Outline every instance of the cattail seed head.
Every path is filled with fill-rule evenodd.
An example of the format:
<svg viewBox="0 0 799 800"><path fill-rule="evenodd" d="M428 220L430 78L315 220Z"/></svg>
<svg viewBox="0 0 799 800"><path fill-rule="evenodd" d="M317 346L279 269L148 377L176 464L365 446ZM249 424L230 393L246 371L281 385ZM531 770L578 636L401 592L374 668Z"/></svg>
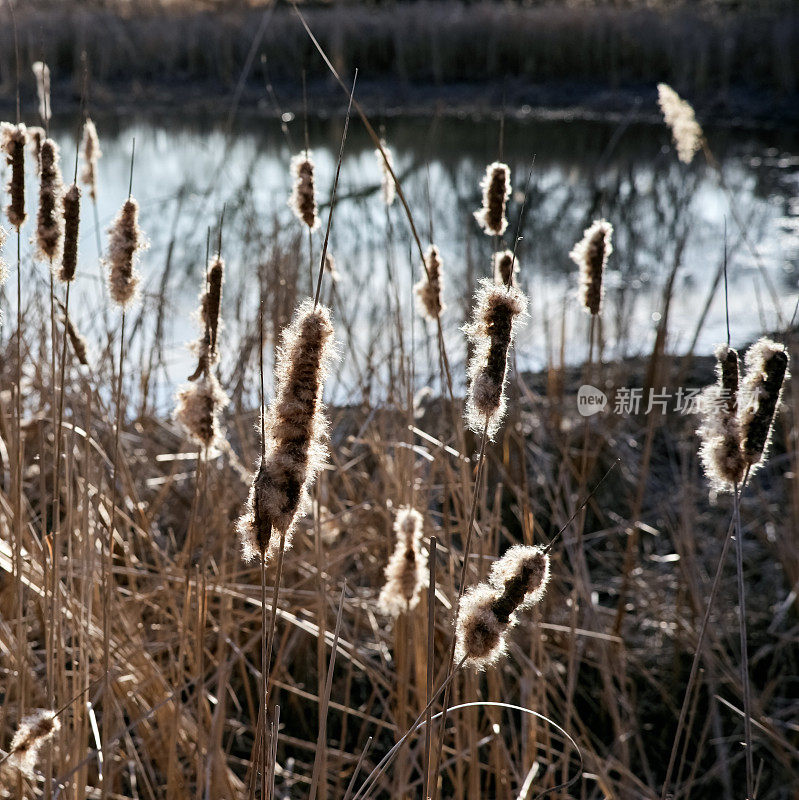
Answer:
<svg viewBox="0 0 799 800"><path fill-rule="evenodd" d="M41 747L48 741L60 730L60 721L52 710L38 710L21 720L13 738L10 747L8 760L11 766L15 767L27 777L33 779L34 771Z"/></svg>
<svg viewBox="0 0 799 800"><path fill-rule="evenodd" d="M503 556L494 563L489 574L488 581L494 588L502 592L502 596L493 609L500 621L507 621L516 609L525 608L540 602L546 590L550 575L550 561L549 556L542 547L534 546L517 545L508 549Z"/></svg>
<svg viewBox="0 0 799 800"><path fill-rule="evenodd" d="M33 159L35 175L39 176L40 170L41 147L47 136L45 129L38 126L31 126L27 128L28 143Z"/></svg>
<svg viewBox="0 0 799 800"><path fill-rule="evenodd" d="M785 377L789 377L787 351L783 345L763 337L750 347L745 355L746 373L741 388L740 408L742 449L745 462L751 474L763 460L767 454L771 436L775 414L780 402Z"/></svg>
<svg viewBox="0 0 799 800"><path fill-rule="evenodd" d="M374 150L381 170L381 185L383 200L386 206L390 206L394 203L396 196L396 189L395 182L388 165L393 169L393 155L391 150L382 138L380 144L383 152L379 149Z"/></svg>
<svg viewBox="0 0 799 800"><path fill-rule="evenodd" d="M206 371L197 382L185 384L178 391L176 395L177 402L174 417L186 430L195 442L206 447L213 445L220 435L218 420L219 413L229 402L216 377L210 372Z"/></svg>
<svg viewBox="0 0 799 800"><path fill-rule="evenodd" d="M426 271L419 282L415 284L414 288L420 313L429 320L434 321L440 317L445 308L442 299L443 279L442 262L439 249L435 245L431 245L425 255Z"/></svg>
<svg viewBox="0 0 799 800"><path fill-rule="evenodd" d="M493 259L493 266L494 282L498 285L505 285L518 286L516 276L520 270L518 259L515 258L513 251L509 250L505 250L494 254Z"/></svg>
<svg viewBox="0 0 799 800"><path fill-rule="evenodd" d="M394 525L394 530L396 537L396 547L385 569L385 583L378 599L378 609L385 615L396 617L401 613L414 609L418 604L427 573L427 557L421 548L423 528L423 519L421 513L410 507L403 507L398 510Z"/></svg>
<svg viewBox="0 0 799 800"><path fill-rule="evenodd" d="M191 346L198 356L198 365L194 373L188 379L195 380L219 361L218 344L218 336L220 324L220 313L222 290L224 279L224 260L217 254L210 261L204 288L200 296L199 318L203 328L203 335Z"/></svg>
<svg viewBox="0 0 799 800"><path fill-rule="evenodd" d="M294 178L293 189L288 203L297 218L312 230L316 230L320 224L315 196L314 173L314 165L310 151L306 150L291 158L291 171Z"/></svg>
<svg viewBox="0 0 799 800"><path fill-rule="evenodd" d="M702 423L697 432L701 442L699 454L706 475L712 487L718 492L733 491L743 478L745 466L741 443L741 431L737 408L739 374L738 353L727 345L719 345L715 352L717 360L716 372L718 381L703 392L701 405Z"/></svg>
<svg viewBox="0 0 799 800"><path fill-rule="evenodd" d="M487 235L501 235L505 232L508 223L505 214L507 201L511 193L510 169L507 164L499 162L492 162L486 169L486 173L480 184L483 194L482 207L474 213L474 217Z"/></svg>
<svg viewBox="0 0 799 800"><path fill-rule="evenodd" d="M658 102L666 123L671 130L673 139L676 146L679 160L688 165L692 161L695 154L702 146L703 132L696 119L694 111L690 104L684 100L667 84L661 83L658 86Z"/></svg>
<svg viewBox="0 0 799 800"><path fill-rule="evenodd" d="M494 606L501 596L501 592L486 584L479 584L467 590L460 601L456 629L455 659L459 664L465 657L470 666L481 669L495 663L504 655L506 648L506 636L509 624L500 622L494 610Z"/></svg>
<svg viewBox="0 0 799 800"><path fill-rule="evenodd" d="M473 348L473 353L468 365L469 389L466 406L466 420L470 430L481 434L487 422L487 434L492 440L498 429L505 412L505 384L507 368L507 356L518 326L518 317L526 312L527 298L518 288L496 285L489 279L482 279L476 296L472 319L464 329Z"/></svg>
<svg viewBox="0 0 799 800"><path fill-rule="evenodd" d="M60 168L60 155L58 146L53 140L48 138L41 144L40 159L40 187L36 237L38 257L51 261L51 265L60 256L64 233L64 220L59 208L63 193L63 186Z"/></svg>
<svg viewBox="0 0 799 800"><path fill-rule="evenodd" d="M241 540L244 559L249 561L256 557L270 558L276 550L278 537L271 537L271 530L285 536L285 547L290 546L291 535L298 520L305 514L309 489L322 465L326 452L326 424L322 407L323 384L333 349L333 329L328 308L307 301L300 305L290 325L284 330L282 344L276 364L276 392L265 418L265 455L252 486L247 508L237 525Z"/></svg>
<svg viewBox="0 0 799 800"><path fill-rule="evenodd" d="M135 262L139 252L148 245L138 224L139 205L135 199L130 198L122 206L109 230L108 252L105 262L108 268L108 286L112 301L125 310L135 299L141 276L135 268Z"/></svg>
<svg viewBox="0 0 799 800"><path fill-rule="evenodd" d="M94 202L97 197L97 163L102 154L95 125L91 119L87 118L84 124L82 142L83 164L80 176L81 182L89 188L89 195Z"/></svg>
<svg viewBox="0 0 799 800"><path fill-rule="evenodd" d="M24 124L15 125L4 122L0 126L0 135L2 139L2 148L6 154L7 163L11 168L11 175L6 189L11 198L6 210L9 221L13 227L19 230L27 218L25 207L25 180L24 163L25 147L27 140L27 132Z"/></svg>
<svg viewBox="0 0 799 800"><path fill-rule="evenodd" d="M586 311L592 315L596 315L600 313L604 290L603 283L603 273L609 256L613 251L611 240L613 230L612 225L603 219L593 221L591 226L584 231L584 236L574 247L570 253L570 257L578 266L580 270L580 301Z"/></svg>
<svg viewBox="0 0 799 800"><path fill-rule="evenodd" d="M66 191L63 196L63 209L64 231L62 263L59 278L62 282L71 282L75 276L77 261L80 214L80 201L81 193L77 184L73 183Z"/></svg>
<svg viewBox="0 0 799 800"><path fill-rule="evenodd" d="M32 70L36 78L37 87L38 109L39 115L42 121L46 123L50 120L52 115L50 101L50 71L48 66L44 62L39 61L32 63Z"/></svg>

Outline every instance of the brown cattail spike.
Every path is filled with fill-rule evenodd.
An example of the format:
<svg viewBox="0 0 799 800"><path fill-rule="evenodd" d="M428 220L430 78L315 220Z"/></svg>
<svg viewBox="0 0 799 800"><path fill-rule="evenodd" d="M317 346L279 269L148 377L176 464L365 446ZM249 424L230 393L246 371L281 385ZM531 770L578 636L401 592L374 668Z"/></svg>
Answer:
<svg viewBox="0 0 799 800"><path fill-rule="evenodd" d="M27 218L25 207L25 176L24 163L25 147L27 140L27 132L24 124L14 125L5 122L0 125L0 134L2 138L2 147L6 155L7 162L11 169L11 176L7 186L7 190L10 196L10 202L6 208L6 212L10 223L13 227L19 230Z"/></svg>
<svg viewBox="0 0 799 800"><path fill-rule="evenodd" d="M577 264L580 270L580 301L586 311L592 315L596 315L600 313L604 290L603 285L603 275L609 255L613 252L611 240L613 228L606 220L602 219L593 222L591 226L585 230L582 240L575 245L570 254L570 258Z"/></svg>
<svg viewBox="0 0 799 800"><path fill-rule="evenodd" d="M138 253L148 245L138 224L139 207L137 201L131 198L126 201L109 229L108 255L105 260L108 268L108 285L112 301L124 309L136 299L140 276L134 266Z"/></svg>
<svg viewBox="0 0 799 800"><path fill-rule="evenodd" d="M15 767L27 777L32 779L40 749L60 728L60 721L53 711L47 710L38 710L22 719L11 742L8 760L11 766Z"/></svg>
<svg viewBox="0 0 799 800"><path fill-rule="evenodd" d="M310 151L306 150L291 159L291 171L294 178L293 190L289 200L289 205L297 218L313 231L319 227L320 223L317 211L317 205L315 195L314 172L314 165Z"/></svg>
<svg viewBox="0 0 799 800"><path fill-rule="evenodd" d="M445 308L442 299L443 272L440 252L435 245L431 245L425 256L426 271L422 278L414 287L420 313L429 320L434 321L440 317Z"/></svg>
<svg viewBox="0 0 799 800"><path fill-rule="evenodd" d="M220 324L220 313L222 289L224 278L224 262L220 256L216 255L210 260L204 288L200 296L199 318L203 328L203 335L191 346L198 356L198 364L194 373L189 378L190 382L196 380L219 361L218 346L218 336Z"/></svg>
<svg viewBox="0 0 799 800"><path fill-rule="evenodd" d="M389 616L397 617L400 613L412 610L418 605L427 574L427 558L421 547L423 528L423 519L421 513L410 507L403 507L398 510L394 525L394 530L396 537L396 547L385 569L385 583L378 600L378 607L381 612Z"/></svg>
<svg viewBox="0 0 799 800"><path fill-rule="evenodd" d="M483 194L482 207L474 213L475 218L486 234L501 236L507 228L507 219L505 214L507 201L511 193L510 170L507 164L499 162L494 162L488 165L485 175L480 184Z"/></svg>
<svg viewBox="0 0 799 800"><path fill-rule="evenodd" d="M97 197L97 163L102 154L95 125L91 119L87 118L84 124L82 142L83 164L80 177L81 182L89 188L89 195L93 202Z"/></svg>
<svg viewBox="0 0 799 800"><path fill-rule="evenodd" d="M63 192L63 186L59 163L60 159L59 148L52 139L47 139L42 143L40 155L40 188L36 238L39 257L53 263L60 255L64 233L64 221L60 208Z"/></svg>
<svg viewBox="0 0 799 800"><path fill-rule="evenodd" d="M744 357L747 369L741 389L741 431L744 460L751 474L763 460L768 451L775 414L780 402L784 381L788 375L788 355L784 346L764 337L751 346Z"/></svg>
<svg viewBox="0 0 799 800"><path fill-rule="evenodd" d="M717 363L716 370L718 381L703 392L701 399L702 424L697 432L701 442L699 453L706 476L716 491L732 491L743 478L745 466L741 445L741 430L737 413L738 377L738 353L726 345L720 345L716 350Z"/></svg>
<svg viewBox="0 0 799 800"><path fill-rule="evenodd" d="M470 429L479 434L486 428L488 437L493 439L505 413L505 385L508 352L515 335L519 316L525 313L528 300L518 288L496 285L489 279L483 279L476 295L472 320L464 329L473 348L473 353L468 366L469 390L466 406L466 420Z"/></svg>
<svg viewBox="0 0 799 800"><path fill-rule="evenodd" d="M326 427L321 401L324 379L332 351L333 329L328 309L307 300L298 309L290 326L285 330L276 368L276 395L266 415L264 448L265 456L251 487L247 510L238 523L244 559L248 561L254 558L270 558L276 547L276 537L269 538L272 530L282 535L289 547L294 526L305 512L309 488L315 479L326 453L325 443Z"/></svg>
<svg viewBox="0 0 799 800"><path fill-rule="evenodd" d="M31 154L33 158L35 175L39 176L40 170L41 147L47 136L45 129L37 126L32 126L27 128L28 141Z"/></svg>
<svg viewBox="0 0 799 800"><path fill-rule="evenodd" d="M505 250L494 254L493 259L494 282L498 285L513 286L517 286L516 277L520 270L519 264L514 254L511 250Z"/></svg>
<svg viewBox="0 0 799 800"><path fill-rule="evenodd" d="M63 196L63 207L64 233L62 263L59 278L63 282L71 282L75 276L77 263L80 211L80 201L81 193L79 187L73 183L66 191Z"/></svg>
<svg viewBox="0 0 799 800"><path fill-rule="evenodd" d="M689 165L698 150L702 147L703 133L701 128L696 119L694 111L690 104L684 100L667 84L661 83L658 87L658 102L666 123L671 130L677 150L679 160Z"/></svg>
<svg viewBox="0 0 799 800"><path fill-rule="evenodd" d="M206 447L211 447L220 435L218 420L219 413L229 402L216 377L207 370L196 383L190 383L181 387L176 394L177 403L174 415L176 420L180 422L195 442Z"/></svg>

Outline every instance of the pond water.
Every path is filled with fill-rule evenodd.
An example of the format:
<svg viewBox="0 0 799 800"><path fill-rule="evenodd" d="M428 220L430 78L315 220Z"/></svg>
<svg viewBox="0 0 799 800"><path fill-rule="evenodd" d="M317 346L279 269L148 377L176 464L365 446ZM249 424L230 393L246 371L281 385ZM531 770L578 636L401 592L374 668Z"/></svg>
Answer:
<svg viewBox="0 0 799 800"><path fill-rule="evenodd" d="M718 171L700 154L689 168L678 161L664 125L539 120L505 122L501 156L511 165L513 187L505 245L512 245L527 175L533 164L518 250L522 285L531 297L530 318L517 343L518 365L535 370L552 361L578 362L586 356L587 320L576 300L577 274L567 254L594 217L605 216L615 228L601 332L605 360L650 350L663 306L664 287L675 269L668 325L670 350L707 352L726 335L723 282L718 282L726 223L730 318L733 342L743 343L761 331L782 328L791 320L799 295L799 141L792 131L708 130L708 138ZM165 408L173 389L192 369L185 343L197 334L191 318L203 273L208 226L215 232L222 207L226 205L223 250L228 267L224 299L223 377L234 374L242 337L253 332L258 313L259 264L267 295L291 296L285 282L298 280L298 298L309 292L308 239L286 204L290 189L289 160L304 141L302 121L240 119L228 133L224 124L183 118L97 118L103 154L99 167L98 220L105 248L105 231L127 192L131 141L137 140L133 192L141 205L141 223L151 242L141 262L145 300L133 347L141 357L158 337L162 343L151 389ZM420 271L406 218L398 201L387 212L380 191L381 171L361 121L353 119L347 139L330 242L341 277L332 298L345 345L332 393L353 400L352 387L381 392L394 372L388 361L401 348L418 352L416 383L421 387L435 370L433 332L414 314L411 287ZM464 346L460 331L476 279L488 275L494 242L480 232L471 214L480 204L479 182L487 164L499 156L500 126L498 120L389 118L381 124L425 247L431 237L441 249L446 273L445 333L455 376L461 375ZM71 302L75 324L96 341L119 322L115 312L107 312L95 224L88 198L84 196L79 275ZM311 120L308 135L317 166L317 182L324 223L344 121ZM74 123L54 119L52 132L61 145L64 174L71 178L76 150ZM46 286L46 270L31 263L29 246L23 241L24 269L32 271L34 285ZM318 263L324 227L313 236L314 259ZM28 191L31 214L35 214L35 192ZM402 342L393 321L403 320ZM26 240L34 228L30 221L22 236ZM323 297L332 297L326 280Z"/></svg>

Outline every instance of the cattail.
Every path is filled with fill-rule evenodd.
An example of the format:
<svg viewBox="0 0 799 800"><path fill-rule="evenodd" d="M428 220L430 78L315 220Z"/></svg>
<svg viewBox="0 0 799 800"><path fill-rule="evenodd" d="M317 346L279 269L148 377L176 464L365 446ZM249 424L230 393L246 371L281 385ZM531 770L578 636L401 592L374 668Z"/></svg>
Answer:
<svg viewBox="0 0 799 800"><path fill-rule="evenodd" d="M324 269L333 283L338 283L341 277L336 268L336 261L330 251L325 252Z"/></svg>
<svg viewBox="0 0 799 800"><path fill-rule="evenodd" d="M8 267L4 258L0 255L0 287L4 284L8 277ZM0 249L1 251L7 239L8 233L1 225L0 227Z"/></svg>
<svg viewBox="0 0 799 800"><path fill-rule="evenodd" d="M662 83L658 85L658 102L666 123L670 127L677 150L679 160L686 164L691 162L695 154L702 146L703 132L695 117L694 111L690 104L684 100L667 84Z"/></svg>
<svg viewBox="0 0 799 800"><path fill-rule="evenodd" d="M82 141L83 163L80 178L81 182L89 188L89 194L93 202L97 197L97 163L102 154L95 125L91 119L87 118L84 124Z"/></svg>
<svg viewBox="0 0 799 800"><path fill-rule="evenodd" d="M600 314L602 300L604 292L603 283L603 273L609 256L613 251L611 240L613 230L612 225L603 219L593 221L591 226L585 230L583 238L575 245L570 253L570 257L578 266L580 270L580 301L587 312L593 315Z"/></svg>
<svg viewBox="0 0 799 800"><path fill-rule="evenodd" d="M487 235L502 235L507 228L506 203L511 193L510 170L507 164L499 162L494 162L486 167L486 173L480 184L483 194L482 207L474 213L474 217Z"/></svg>
<svg viewBox="0 0 799 800"><path fill-rule="evenodd" d="M41 149L43 142L48 138L44 128L37 126L32 126L27 128L28 142L33 159L35 173L38 177L40 173L40 167Z"/></svg>
<svg viewBox="0 0 799 800"><path fill-rule="evenodd" d="M176 395L176 408L173 416L186 430L195 442L206 447L212 446L219 436L218 414L229 402L216 377L209 371L205 371L198 381L181 386Z"/></svg>
<svg viewBox="0 0 799 800"><path fill-rule="evenodd" d="M27 218L25 207L25 184L24 161L25 146L27 141L27 132L24 124L14 125L4 122L0 126L0 134L2 138L2 147L6 154L7 162L11 169L11 176L7 186L7 190L10 196L10 201L6 209L7 216L12 226L19 230Z"/></svg>
<svg viewBox="0 0 799 800"><path fill-rule="evenodd" d="M69 282L74 279L77 265L78 243L80 215L80 201L81 193L77 184L72 183L64 194L62 202L63 207L64 232L62 261L59 278L63 282Z"/></svg>
<svg viewBox="0 0 799 800"><path fill-rule="evenodd" d="M32 70L36 78L37 85L38 109L39 115L43 122L48 122L52 115L50 101L50 71L48 66L43 62L37 61L32 64Z"/></svg>
<svg viewBox="0 0 799 800"><path fill-rule="evenodd" d="M148 245L138 224L139 205L135 199L129 198L121 208L109 230L108 254L105 260L108 270L108 285L111 299L123 309L127 308L137 296L137 289L141 276L135 268L135 261L138 253Z"/></svg>
<svg viewBox="0 0 799 800"><path fill-rule="evenodd" d="M314 176L314 165L310 150L305 150L291 159L291 171L294 178L293 189L288 203L297 218L309 227L311 231L316 230L320 224L317 212L317 206L315 197Z"/></svg>
<svg viewBox="0 0 799 800"><path fill-rule="evenodd" d="M494 254L493 259L493 264L494 282L499 285L506 285L516 286L518 285L515 277L520 271L519 263L512 250L505 250Z"/></svg>
<svg viewBox="0 0 799 800"><path fill-rule="evenodd" d="M390 206L394 203L396 195L396 188L394 179L389 168L393 169L393 155L391 150L383 139L380 140L381 149L376 149L375 154L380 166L382 175L381 184L383 199L386 206Z"/></svg>
<svg viewBox="0 0 799 800"><path fill-rule="evenodd" d="M410 611L418 605L422 588L425 584L427 565L427 558L421 547L423 527L423 519L421 513L410 507L403 507L398 510L394 525L394 531L396 535L396 547L385 569L385 583L378 600L379 612L396 618L400 613Z"/></svg>
<svg viewBox="0 0 799 800"><path fill-rule="evenodd" d="M518 326L517 317L526 311L527 299L518 288L496 285L489 279L482 279L476 296L472 320L464 329L473 348L473 353L468 365L469 389L466 407L466 420L470 429L481 434L485 426L489 438L493 439L504 416L506 400L504 391L507 367L507 356Z"/></svg>
<svg viewBox="0 0 799 800"><path fill-rule="evenodd" d="M85 337L80 334L74 326L70 317L66 315L63 304L59 303L63 312L62 318L62 322L65 326L70 342L72 350L80 364L84 366L88 366L88 343Z"/></svg>
<svg viewBox="0 0 799 800"><path fill-rule="evenodd" d="M20 723L11 742L8 759L9 763L31 780L34 776L34 770L41 747L60 730L60 721L52 710L38 710L23 718Z"/></svg>
<svg viewBox="0 0 799 800"><path fill-rule="evenodd" d="M505 654L507 631L518 622L515 612L539 603L544 594L550 573L549 557L542 548L520 545L511 548L494 564L490 573L488 583L479 584L467 590L460 602L456 630L456 642L455 657L458 662L466 658L467 663L474 668L483 669L499 660Z"/></svg>
<svg viewBox="0 0 799 800"><path fill-rule="evenodd" d="M200 296L199 317L204 329L203 335L192 347L198 355L198 367L188 380L193 381L218 362L218 334L220 322L220 313L222 289L224 278L224 262L220 255L216 255L210 260L205 286Z"/></svg>
<svg viewBox="0 0 799 800"><path fill-rule="evenodd" d="M731 491L742 480L745 468L744 459L741 447L741 432L737 409L739 370L738 352L726 345L720 345L715 349L717 382L702 392L700 408L703 422L697 432L701 442L699 454L706 475L715 491Z"/></svg>
<svg viewBox="0 0 799 800"><path fill-rule="evenodd" d="M64 218L59 212L59 206L62 200L63 186L59 162L60 156L58 145L49 137L41 144L40 159L40 186L36 236L38 256L49 261L51 265L60 254L64 235Z"/></svg>
<svg viewBox="0 0 799 800"><path fill-rule="evenodd" d="M425 256L426 271L421 280L415 284L414 288L420 313L428 319L434 321L439 318L445 308L442 301L442 286L443 278L440 252L435 245L431 245Z"/></svg>
<svg viewBox="0 0 799 800"><path fill-rule="evenodd" d="M744 461L751 474L762 462L768 451L775 414L780 402L784 380L789 377L788 366L788 355L784 346L765 337L759 340L750 347L745 356L746 372L741 389L741 438Z"/></svg>
<svg viewBox="0 0 799 800"><path fill-rule="evenodd" d="M305 514L309 489L322 465L326 452L326 425L321 402L324 378L332 354L333 328L328 309L308 300L299 306L292 322L284 331L276 366L276 393L265 419L264 455L252 485L245 514L239 520L237 525L241 540L244 560L270 558L277 550L280 537L271 537L273 531L283 536L286 548L290 546L292 532L298 520Z"/></svg>

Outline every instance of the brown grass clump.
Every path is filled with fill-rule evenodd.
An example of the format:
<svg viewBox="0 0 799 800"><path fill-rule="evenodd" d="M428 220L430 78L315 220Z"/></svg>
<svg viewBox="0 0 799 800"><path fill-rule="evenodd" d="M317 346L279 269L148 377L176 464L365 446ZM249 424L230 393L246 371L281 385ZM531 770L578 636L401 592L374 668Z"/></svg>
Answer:
<svg viewBox="0 0 799 800"><path fill-rule="evenodd" d="M550 562L548 554L541 547L517 545L509 549L492 567L487 583L482 583L466 591L460 602L456 632L456 644L455 657L458 662L465 658L468 665L481 670L497 662L505 653L507 631L518 622L515 612L531 607L543 598L550 575Z"/></svg>
<svg viewBox="0 0 799 800"><path fill-rule="evenodd" d="M58 209L63 193L63 183L59 164L60 156L58 145L49 137L41 144L40 159L40 186L36 236L38 256L53 263L60 254L64 235L64 220Z"/></svg>
<svg viewBox="0 0 799 800"><path fill-rule="evenodd" d="M317 205L315 196L314 173L314 165L310 150L305 150L291 159L291 171L294 178L293 189L288 203L297 218L313 231L319 227L320 223L317 211Z"/></svg>
<svg viewBox="0 0 799 800"><path fill-rule="evenodd" d="M11 168L11 176L6 188L11 200L5 209L10 223L15 228L19 230L27 218L25 207L25 182L24 159L25 147L27 140L27 131L24 124L15 125L5 122L0 125L0 135L2 139L2 148L6 154L7 163Z"/></svg>
<svg viewBox="0 0 799 800"><path fill-rule="evenodd" d="M427 269L419 282L415 284L414 288L420 313L428 319L434 321L439 318L445 308L442 299L442 285L443 281L442 264L439 248L432 244L425 255L425 262Z"/></svg>
<svg viewBox="0 0 799 800"><path fill-rule="evenodd" d="M139 252L146 247L146 241L138 223L139 206L135 199L129 198L123 205L109 229L108 253L105 262L108 267L108 286L112 301L122 308L126 308L135 300L141 276L135 268L135 260Z"/></svg>
<svg viewBox="0 0 799 800"><path fill-rule="evenodd" d="M97 197L97 163L102 154L95 125L91 119L87 118L84 122L82 143L83 165L80 176L81 182L89 188L89 195L94 202Z"/></svg>
<svg viewBox="0 0 799 800"><path fill-rule="evenodd" d="M47 710L38 710L22 719L11 742L8 759L9 764L17 769L30 779L34 778L34 771L41 747L60 730L60 721L53 711Z"/></svg>
<svg viewBox="0 0 799 800"><path fill-rule="evenodd" d="M195 442L205 447L211 447L218 439L220 434L218 420L219 413L229 402L217 379L210 371L206 371L198 381L181 386L176 395L176 408L173 416L186 430Z"/></svg>
<svg viewBox="0 0 799 800"><path fill-rule="evenodd" d="M77 184L73 183L65 192L62 199L63 209L64 230L62 263L58 278L63 282L71 282L75 276L77 261L80 214L80 201L81 193Z"/></svg>
<svg viewBox="0 0 799 800"><path fill-rule="evenodd" d="M50 68L43 62L37 61L32 64L32 70L35 76L37 85L38 111L39 115L43 122L48 122L51 118L52 114L50 100L51 95L50 88Z"/></svg>
<svg viewBox="0 0 799 800"><path fill-rule="evenodd" d="M502 235L507 227L507 219L505 214L507 201L511 193L510 170L507 164L499 162L493 162L487 166L485 175L480 184L483 194L482 207L474 213L474 217L487 235Z"/></svg>
<svg viewBox="0 0 799 800"><path fill-rule="evenodd" d="M322 465L326 452L326 427L321 398L328 364L331 358L334 332L328 309L307 299L297 310L291 324L284 330L276 367L276 395L266 415L265 428L264 455L252 484L246 511L237 523L244 559L270 558L279 544L271 534L273 530L284 537L286 548L290 546L292 532L297 522L305 513L309 489Z"/></svg>
<svg viewBox="0 0 799 800"><path fill-rule="evenodd" d="M396 618L400 613L410 611L418 605L422 588L425 584L427 564L427 557L421 547L423 528L423 517L418 511L410 507L403 507L398 510L395 520L396 547L385 569L385 582L378 600L379 612Z"/></svg>
<svg viewBox="0 0 799 800"><path fill-rule="evenodd" d="M381 185L383 200L386 206L390 206L394 203L396 196L396 188L394 179L387 165L386 160L390 164L393 170L393 155L391 150L382 138L380 142L383 152L379 149L374 150L381 170Z"/></svg>
<svg viewBox="0 0 799 800"><path fill-rule="evenodd" d="M671 87L661 82L658 86L658 102L665 119L666 124L670 127L677 150L679 160L686 164L691 162L695 154L702 146L703 132L695 117L694 111L691 105L680 97Z"/></svg>
<svg viewBox="0 0 799 800"><path fill-rule="evenodd" d="M785 378L789 376L787 351L783 345L764 337L753 344L748 350L745 357L746 372L741 389L740 405L742 450L745 462L750 474L761 464L768 452L775 414L780 402Z"/></svg>
<svg viewBox="0 0 799 800"><path fill-rule="evenodd" d="M592 315L596 315L600 313L604 291L603 284L603 273L609 256L613 251L611 240L613 230L612 225L603 219L594 221L584 232L584 236L574 247L570 253L570 257L578 266L580 270L580 301L586 311Z"/></svg>
<svg viewBox="0 0 799 800"><path fill-rule="evenodd" d="M468 365L469 389L466 407L466 420L470 429L480 434L485 427L489 438L494 438L505 412L505 385L507 366L507 356L517 328L517 318L526 311L527 299L518 288L496 285L489 279L483 279L476 295L472 320L464 329L473 348L473 354Z"/></svg>
<svg viewBox="0 0 799 800"><path fill-rule="evenodd" d="M492 259L493 265L494 282L498 285L517 286L516 276L520 270L519 263L512 250L505 250L494 254Z"/></svg>
<svg viewBox="0 0 799 800"><path fill-rule="evenodd" d="M738 352L726 345L721 345L716 348L718 382L703 391L701 410L703 417L702 424L697 432L701 441L699 453L706 475L715 491L732 491L743 478L745 466L741 445L741 429L737 412L738 378Z"/></svg>

